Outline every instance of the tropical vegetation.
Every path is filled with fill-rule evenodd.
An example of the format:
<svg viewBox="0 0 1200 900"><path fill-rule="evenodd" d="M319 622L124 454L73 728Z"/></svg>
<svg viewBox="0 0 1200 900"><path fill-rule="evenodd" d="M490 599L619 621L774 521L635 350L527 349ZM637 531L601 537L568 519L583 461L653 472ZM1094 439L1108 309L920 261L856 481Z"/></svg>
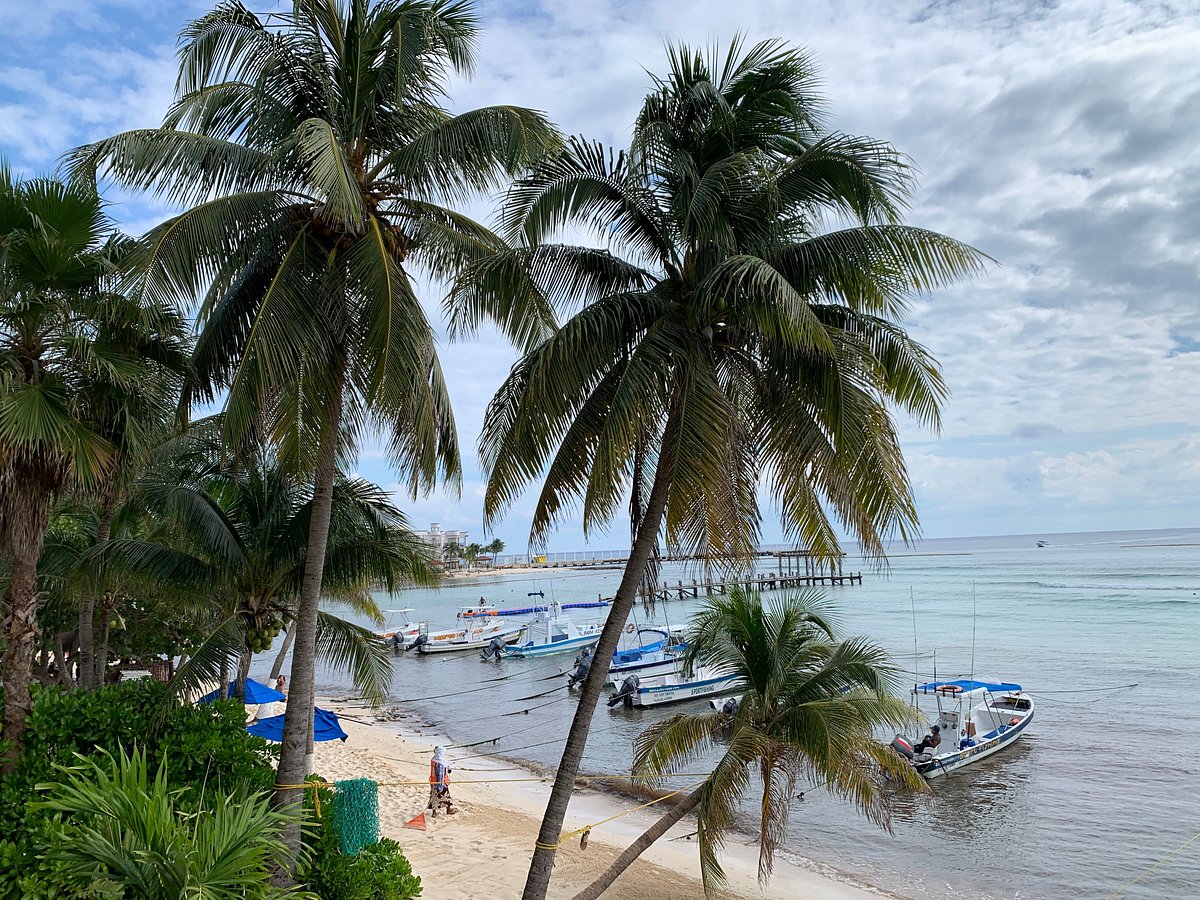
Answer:
<svg viewBox="0 0 1200 900"><path fill-rule="evenodd" d="M119 487L122 464L146 436L146 407L152 407L185 360L181 318L169 304L118 290L114 276L132 250L106 215L103 201L89 188L50 179L17 180L7 166L0 166L0 551L8 560L3 664L1 668L6 704L0 739L4 746L0 772L11 771L20 754L31 702L30 689L38 630L38 568L54 502L65 490L99 494L101 509L108 509ZM100 539L112 519L102 511Z"/></svg>
<svg viewBox="0 0 1200 900"><path fill-rule="evenodd" d="M530 547L541 550L564 517L579 510L587 534L628 517L632 548L569 731L524 891L527 899L546 896L557 841L610 657L638 595L664 551L715 566L745 567L757 548L767 495L790 540L831 562L845 533L880 560L889 538L911 539L920 525L893 417L900 413L936 430L946 392L936 360L901 325L911 297L978 274L985 257L950 237L904 224L914 169L891 144L831 129L811 57L776 40L706 49L669 45L666 75L654 77L623 148L559 134L542 113L511 104L452 112L449 86L474 68L478 23L471 0L293 0L285 12L259 15L237 0L223 0L182 31L175 100L159 127L121 133L67 153L63 178L21 178L0 163L0 588L3 592L0 896L232 894L276 863L328 896L415 896L421 885L396 847L383 841L362 860L334 856L322 826L306 838L315 855L300 864L300 793L279 788L269 810L261 792L304 780L316 660L347 668L367 699L385 697L392 663L374 634L319 607L332 599L379 623L371 590L433 581L434 562L386 491L351 474L360 446L377 440L412 497L461 480L459 443L431 323L417 293L422 280L450 286L445 309L453 337L494 322L521 354L488 406L478 448L486 471L485 529L535 488ZM911 780L869 737L873 727L904 720L904 708L886 697L893 671L869 641L838 639L826 609L811 596L774 602L737 594L702 611L689 661L741 672L747 697L737 715L677 716L647 730L638 743L638 773L665 777L681 760L708 759L714 773L617 861L603 883L688 810L697 812L706 887L721 881L718 852L733 813L758 777L764 877L787 814L786 793L803 774L887 825L882 773ZM272 675L291 653L289 712L279 758L245 731L239 705L198 709L178 702L233 675L240 695L253 659L286 631ZM180 211L139 239L120 235L96 188L106 181L157 197ZM165 667L171 685L113 686L113 659ZM501 540L444 547L441 563L471 568L503 551ZM223 838L201 820L212 812L239 841L240 863L218 873L211 865ZM500 188L503 199L494 230L461 212L470 201ZM152 812L120 842L114 824L136 807ZM221 763L226 781L209 789L209 767Z"/></svg>
<svg viewBox="0 0 1200 900"><path fill-rule="evenodd" d="M265 792L273 788L276 751L270 743L245 731L245 709L234 701L197 705L168 703L168 687L151 678L109 686L95 691L64 691L57 687L34 684L24 748L15 768L0 778L0 899L10 900L96 895L64 893L75 868L50 859L45 851L56 844L60 823L77 824L77 820L46 808L28 806L42 795L37 786L59 782L65 768L81 765L81 757L106 766L105 753L116 756L136 744L151 772L163 768L177 810L195 811L203 807L206 795Z"/></svg>
<svg viewBox="0 0 1200 900"><path fill-rule="evenodd" d="M163 761L151 775L145 751L120 749L116 757L109 755L105 764L86 759L62 771L61 780L48 786L44 797L32 808L70 817L58 820L45 841L45 859L69 875L65 887L87 897L141 900L173 900L190 896L220 899L303 897L316 899L316 895L273 888L266 876L274 867L284 863L288 852L279 835L285 815L271 809L268 793L205 793L198 808L186 810L178 806L179 793L170 786Z"/></svg>
<svg viewBox="0 0 1200 900"><path fill-rule="evenodd" d="M743 567L756 551L762 518L759 485L763 485L788 535L826 561L839 557L838 523L871 555L882 556L887 537L913 537L919 524L891 409L936 428L945 389L935 359L898 324L910 296L973 275L982 267L980 254L950 237L902 224L904 205L913 188L911 166L890 144L828 130L812 58L776 40L747 47L735 40L724 50L669 46L668 73L654 80L623 151L579 137L514 183L500 217L508 247L466 267L452 294L452 323L461 333L489 316L525 351L488 406L479 444L488 475L484 517L494 520L540 479L529 541L541 546L566 512L580 509L586 531L605 526L628 504L634 542L568 736L532 862L524 897L545 897L557 841L608 664L641 585L652 576L661 536L670 554ZM555 242L568 229L590 231L601 246Z"/></svg>
<svg viewBox="0 0 1200 900"><path fill-rule="evenodd" d="M227 446L237 447L256 429L270 436L289 468L307 473L313 487L306 567L296 611L290 707L279 770L281 784L303 779L320 595L338 457L368 433L381 433L390 459L414 492L430 489L440 478L458 482L460 465L456 433L430 327L413 286L412 267L447 278L494 241L487 230L447 205L494 186L557 145L557 135L540 114L517 106L496 106L453 115L443 107L449 78L471 69L478 23L468 3L436 1L295 0L290 10L263 19L236 0L227 0L183 30L176 101L159 128L122 133L72 153L69 166L78 178L104 175L129 188L148 190L189 208L152 231L143 242L139 269L145 294L181 301L200 295L198 338L186 400L226 397L224 430Z"/></svg>
<svg viewBox="0 0 1200 900"><path fill-rule="evenodd" d="M575 900L594 900L643 852L686 814L695 811L702 879L707 892L725 881L718 854L742 802L751 791L759 850L759 880L769 878L797 789L813 784L849 801L874 823L889 829L892 800L898 787L924 791L924 782L905 761L877 739L878 733L914 723L913 709L895 696L901 675L881 648L864 638L839 639L831 606L816 592L777 596L766 604L759 593L736 588L728 595L708 599L690 622L690 642L684 661L684 669L699 665L736 676L737 710L678 714L649 725L637 739L634 774L661 778L698 765L712 773L689 792L628 848Z"/></svg>

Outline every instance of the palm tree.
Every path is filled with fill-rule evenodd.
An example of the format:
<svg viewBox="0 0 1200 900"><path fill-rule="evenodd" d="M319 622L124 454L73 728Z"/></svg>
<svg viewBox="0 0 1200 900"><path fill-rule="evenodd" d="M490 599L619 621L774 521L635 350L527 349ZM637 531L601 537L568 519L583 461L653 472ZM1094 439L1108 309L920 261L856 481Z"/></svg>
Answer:
<svg viewBox="0 0 1200 900"><path fill-rule="evenodd" d="M178 809L178 792L171 789L162 763L154 775L149 772L145 753L135 748L130 756L123 751L105 766L81 758L81 765L63 771L62 781L46 786L49 795L35 806L64 815L52 830L54 838L42 848L43 853L82 895L128 897L143 900L168 900L188 896L212 898L276 898L301 895L272 889L267 881L272 866L285 862L288 850L279 836L287 817L271 809L268 798L260 794L237 794L207 798L200 811Z"/></svg>
<svg viewBox="0 0 1200 900"><path fill-rule="evenodd" d="M129 188L148 189L190 208L147 235L141 267L149 293L203 296L192 398L208 399L227 387L226 438L234 446L253 428L263 427L314 483L308 565L297 613L289 721L278 770L281 785L304 778L304 724L311 716L314 641L336 460L372 429L387 436L387 449L414 492L431 489L440 476L457 483L460 467L454 424L431 332L409 275L411 266L448 278L467 260L498 244L489 231L447 206L492 185L558 145L557 135L540 114L519 107L498 106L452 115L443 108L449 77L471 71L477 23L470 3L451 0L345 0L294 0L290 11L261 19L236 0L227 0L183 31L176 102L159 129L131 131L80 149L68 161L74 173L107 175ZM278 802L295 803L294 792L280 791Z"/></svg>
<svg viewBox="0 0 1200 900"><path fill-rule="evenodd" d="M510 247L468 267L454 287L452 328L461 333L488 315L526 350L489 405L480 438L481 457L489 473L484 516L488 525L544 472L529 542L541 547L563 513L580 507L586 531L607 524L629 498L632 548L565 746L524 895L544 898L560 828L610 657L664 532L670 552L742 565L756 549L761 518L758 484L763 480L788 534L822 557L838 556L837 519L869 554L882 558L885 538L914 535L918 520L889 404L936 428L944 390L937 364L897 323L912 292L925 292L980 270L981 255L949 237L901 224L901 212L913 184L907 163L889 144L824 129L812 60L774 40L746 49L734 40L725 54L670 47L670 71L644 100L627 153L579 139L514 184L501 219ZM593 230L605 248L570 246L551 241L568 226ZM558 311L574 314L557 328Z"/></svg>
<svg viewBox="0 0 1200 900"><path fill-rule="evenodd" d="M668 776L681 762L716 759L710 775L619 856L598 879L577 895L574 900L594 900L651 844L690 811L696 810L702 878L707 892L725 880L718 855L737 808L753 782L758 823L760 881L768 878L789 816L789 804L802 777L851 802L874 823L890 828L890 801L897 785L921 791L925 783L905 761L875 737L878 730L911 724L916 716L908 705L891 695L900 675L881 648L862 638L838 641L828 605L814 592L777 598L764 608L760 594L736 589L727 596L709 599L691 623L685 666L700 664L736 675L740 702L736 713L679 714L649 726L637 739L635 774Z"/></svg>
<svg viewBox="0 0 1200 900"><path fill-rule="evenodd" d="M490 554L492 558L492 564L494 565L499 554L503 552L506 546L503 540L496 538L484 548L486 552Z"/></svg>
<svg viewBox="0 0 1200 900"><path fill-rule="evenodd" d="M6 691L1 741L7 742L1 771L9 771L19 757L29 712L33 649L37 634L37 570L53 499L71 490L102 486L123 451L120 437L110 428L114 410L128 410L159 384L162 365L178 352L179 318L173 307L150 298L113 292L108 283L121 248L95 190L46 179L18 182L6 166L0 166L0 550L6 551L11 564L5 601L7 625L2 677Z"/></svg>
<svg viewBox="0 0 1200 900"><path fill-rule="evenodd" d="M253 654L266 651L285 624L292 621L303 581L312 505L311 493L285 473L264 447L228 465L220 450L220 416L199 422L161 451L166 458L136 486L139 501L161 512L155 537L112 539L101 554L111 568L153 581L162 590L172 589L207 622L209 633L172 680L175 695L191 696L215 680L225 685L232 662L236 662L237 697L242 697ZM427 546L409 530L407 520L378 485L338 474L334 488L322 594L382 623L382 616L369 592L378 587L391 591L406 583L431 584L436 580ZM351 670L357 687L370 701L384 700L391 681L393 664L384 644L373 632L325 611L318 614L316 654L330 664Z"/></svg>

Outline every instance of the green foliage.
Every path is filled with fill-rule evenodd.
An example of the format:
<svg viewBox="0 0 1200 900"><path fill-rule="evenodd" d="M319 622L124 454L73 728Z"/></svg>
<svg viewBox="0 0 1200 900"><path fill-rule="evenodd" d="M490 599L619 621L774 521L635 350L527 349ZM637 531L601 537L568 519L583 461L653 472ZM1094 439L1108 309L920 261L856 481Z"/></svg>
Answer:
<svg viewBox="0 0 1200 900"><path fill-rule="evenodd" d="M286 858L287 850L279 835L287 816L271 809L267 793L205 792L197 809L183 803L183 792L170 788L165 756L151 777L145 752L135 749L128 755L122 747L117 757L106 755L102 763L86 759L69 768L59 766L58 781L37 786L46 798L31 805L30 809L63 815L55 820L49 842L38 844L39 855L63 868L55 871L66 876L66 887L94 897L169 900L192 896L223 900L299 896L299 892L272 888L268 874Z"/></svg>
<svg viewBox="0 0 1200 900"><path fill-rule="evenodd" d="M150 766L163 766L167 778L177 792L180 806L196 809L205 790L224 792L269 790L274 782L274 748L266 741L249 734L244 727L244 707L232 701L199 706L172 706L162 703L168 692L163 684L149 679L120 683L94 692L67 692L36 686L24 751L15 769L0 782L0 900L16 900L23 897L70 897L55 874L56 867L35 857L34 844L46 845L50 813L27 810L37 784L54 780L59 767L78 763L78 755L89 757L102 752L118 753L136 743L143 748Z"/></svg>
<svg viewBox="0 0 1200 900"><path fill-rule="evenodd" d="M364 848L352 857L340 851L337 825L337 803L332 790L321 788L316 790L323 814L314 832L306 836L310 850L305 877L309 888L324 900L407 900L421 895L421 879L413 874L411 866L397 843L387 838ZM311 798L313 791L306 791L306 807L310 812L314 810Z"/></svg>
<svg viewBox="0 0 1200 900"><path fill-rule="evenodd" d="M725 880L717 856L735 817L736 807L754 784L759 822L759 878L767 878L784 833L798 779L803 778L854 804L871 822L890 829L891 804L897 787L925 790L924 782L905 761L874 737L877 730L911 724L916 718L912 708L891 694L900 685L900 673L882 648L863 638L838 639L830 606L817 591L780 596L764 604L760 593L737 588L725 596L709 598L691 621L685 666L700 665L736 676L741 699L737 713L680 713L649 725L636 741L635 772L657 776L716 757L710 776L700 792L697 814L701 870L706 889Z"/></svg>

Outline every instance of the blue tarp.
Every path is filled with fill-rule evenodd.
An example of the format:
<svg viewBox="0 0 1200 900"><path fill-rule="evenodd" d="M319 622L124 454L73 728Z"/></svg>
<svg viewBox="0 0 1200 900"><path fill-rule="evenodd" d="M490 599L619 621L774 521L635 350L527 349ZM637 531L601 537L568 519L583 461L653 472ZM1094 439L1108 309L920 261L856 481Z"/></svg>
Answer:
<svg viewBox="0 0 1200 900"><path fill-rule="evenodd" d="M319 742L337 739L345 741L348 736L341 727L337 716L333 713L316 707L314 721L314 741ZM282 742L285 722L285 714L261 720L247 727L247 732L276 742Z"/></svg>
<svg viewBox="0 0 1200 900"><path fill-rule="evenodd" d="M286 698L284 694L253 679L248 678L245 687L245 703L250 704L260 704L284 701ZM202 697L199 702L211 702L221 697L221 692L219 688ZM223 696L227 698L233 698L237 682L230 682Z"/></svg>
<svg viewBox="0 0 1200 900"><path fill-rule="evenodd" d="M968 692L981 689L985 689L994 692L1013 692L1023 690L1019 684L998 682L994 683L965 679L933 682L919 686L916 690L923 693L928 693L947 686L956 686L964 692Z"/></svg>

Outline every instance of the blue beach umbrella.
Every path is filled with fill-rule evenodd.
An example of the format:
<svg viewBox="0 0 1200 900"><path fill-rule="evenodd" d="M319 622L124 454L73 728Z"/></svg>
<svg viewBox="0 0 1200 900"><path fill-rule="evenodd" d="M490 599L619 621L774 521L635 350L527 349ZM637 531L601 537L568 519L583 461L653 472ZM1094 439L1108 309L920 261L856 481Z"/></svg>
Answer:
<svg viewBox="0 0 1200 900"><path fill-rule="evenodd" d="M286 698L284 694L253 679L247 678L245 685L245 703L253 705L284 701ZM200 698L199 702L208 703L220 698L234 698L237 682L230 682L224 694L218 689Z"/></svg>
<svg viewBox="0 0 1200 900"><path fill-rule="evenodd" d="M313 741L320 742L336 739L345 741L349 735L341 728L337 714L315 707ZM277 742L282 742L286 713L260 720L246 728L249 733Z"/></svg>

